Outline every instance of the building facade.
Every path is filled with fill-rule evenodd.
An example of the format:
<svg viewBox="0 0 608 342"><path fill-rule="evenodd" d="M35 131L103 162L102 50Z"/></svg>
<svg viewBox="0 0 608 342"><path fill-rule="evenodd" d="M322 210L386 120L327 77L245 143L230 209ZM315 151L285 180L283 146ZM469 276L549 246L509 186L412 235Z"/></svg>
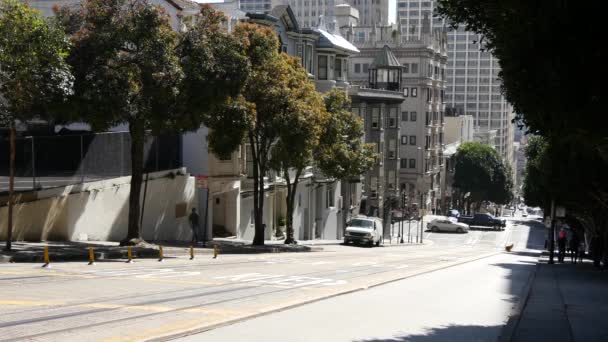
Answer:
<svg viewBox="0 0 608 342"><path fill-rule="evenodd" d="M445 71L447 61L446 38L439 30L432 31L428 19L420 38L413 37L409 38L403 37L401 25L351 27L343 29L343 34L347 37L361 50L360 54L352 58L349 69L350 80L353 84L365 86L374 58L385 45L389 47L402 67L400 90L405 98L399 109L399 189L407 194L411 206L431 210L436 207L439 196L440 170L443 162L442 149L443 142Z"/></svg>
<svg viewBox="0 0 608 342"><path fill-rule="evenodd" d="M281 43L281 50L291 55L299 57L310 76L314 80L317 90L323 92L336 87L346 90L349 86L347 79L348 58L359 50L343 38L327 30L322 19L319 26L314 28L301 28L295 15L289 5L276 6L267 13L247 13L247 21L274 28ZM254 233L253 200L253 165L251 151L248 144L243 144L239 151L235 151L229 159L220 159L210 153L208 157L209 169L208 183L209 193L208 225L213 228L216 236L229 235L248 240L252 240ZM296 205L294 209L293 223L295 239L341 239L343 225L350 213L358 212L360 191L355 187L327 177L310 167L301 174L296 196ZM265 186L265 205L263 222L266 226L266 239L272 239L279 231L277 226L281 218L285 218L287 213L286 202L286 180L272 170L266 175Z"/></svg>
<svg viewBox="0 0 608 342"><path fill-rule="evenodd" d="M369 216L381 217L386 222L390 222L392 208L400 196L399 185L400 157L399 152L399 134L400 130L399 117L400 107L405 98L401 90L401 79L403 68L386 44L376 55L369 68L368 83L364 86L352 87L349 92L352 102L352 111L363 119L365 127L365 142L373 145L377 156L373 167L364 175L363 188L365 200L361 207L361 212ZM386 229L384 233L388 237L390 230Z"/></svg>
<svg viewBox="0 0 608 342"><path fill-rule="evenodd" d="M345 4L357 9L359 13L359 24L363 26L371 26L375 25L382 26L387 26L389 23L388 11L389 12L389 0L338 0Z"/></svg>
<svg viewBox="0 0 608 342"><path fill-rule="evenodd" d="M474 118L469 115L452 116L448 116L446 111L446 115L444 117L445 122L444 131L444 144L450 144L456 142L464 142L473 141L475 131L474 126Z"/></svg>
<svg viewBox="0 0 608 342"><path fill-rule="evenodd" d="M466 31L463 26L453 30L447 26L444 20L440 18L433 18L431 24L433 28L446 29L448 38L448 60L446 76L447 83L445 105L461 114L471 115L475 120L475 127L477 131L484 132L495 130L496 134L494 140L487 142L499 152L505 162L513 168L513 159L514 125L510 122L514 117L513 109L501 93L501 82L498 77L500 70L498 62L489 51L482 51L479 36L475 33ZM403 30L403 34L407 37L420 37L424 18L432 18L436 4L435 0L397 0L397 19Z"/></svg>

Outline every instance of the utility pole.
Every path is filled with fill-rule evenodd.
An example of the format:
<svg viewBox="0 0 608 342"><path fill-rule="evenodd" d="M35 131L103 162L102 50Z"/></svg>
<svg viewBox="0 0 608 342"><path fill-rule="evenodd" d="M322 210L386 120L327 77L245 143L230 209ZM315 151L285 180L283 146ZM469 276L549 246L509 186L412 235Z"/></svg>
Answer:
<svg viewBox="0 0 608 342"><path fill-rule="evenodd" d="M549 253L550 257L548 263L550 264L554 264L554 260L555 240L555 202L553 198L551 201L551 224L549 236L550 237L549 246L550 250Z"/></svg>

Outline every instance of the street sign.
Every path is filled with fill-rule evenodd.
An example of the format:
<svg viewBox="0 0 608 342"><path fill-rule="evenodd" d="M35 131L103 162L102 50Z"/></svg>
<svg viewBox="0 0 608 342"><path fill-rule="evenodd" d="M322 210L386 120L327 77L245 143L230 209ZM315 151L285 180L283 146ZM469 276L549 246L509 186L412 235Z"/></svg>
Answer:
<svg viewBox="0 0 608 342"><path fill-rule="evenodd" d="M555 216L560 218L564 218L566 216L566 212L565 208L561 206L557 206L556 209Z"/></svg>
<svg viewBox="0 0 608 342"><path fill-rule="evenodd" d="M202 189L207 189L208 187L208 176L198 175L196 177L196 187Z"/></svg>

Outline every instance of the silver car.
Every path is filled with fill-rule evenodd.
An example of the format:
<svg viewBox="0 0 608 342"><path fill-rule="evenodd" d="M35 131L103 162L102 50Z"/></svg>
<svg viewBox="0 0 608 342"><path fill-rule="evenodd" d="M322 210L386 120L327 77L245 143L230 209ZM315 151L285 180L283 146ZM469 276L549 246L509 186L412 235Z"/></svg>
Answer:
<svg viewBox="0 0 608 342"><path fill-rule="evenodd" d="M469 230L469 225L462 223L458 222L453 218L443 217L434 219L427 224L427 228L431 230L432 232L447 231L461 233L467 233Z"/></svg>

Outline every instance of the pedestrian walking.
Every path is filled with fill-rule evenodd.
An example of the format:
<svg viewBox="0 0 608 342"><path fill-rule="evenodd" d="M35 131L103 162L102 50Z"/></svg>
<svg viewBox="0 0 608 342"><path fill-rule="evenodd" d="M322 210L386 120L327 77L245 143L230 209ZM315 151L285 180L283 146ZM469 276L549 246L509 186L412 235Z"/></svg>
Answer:
<svg viewBox="0 0 608 342"><path fill-rule="evenodd" d="M579 244L575 261L575 264L577 261L582 263L585 255L585 252L586 246L584 241L581 241Z"/></svg>
<svg viewBox="0 0 608 342"><path fill-rule="evenodd" d="M196 208L192 208L192 212L189 216L189 220L193 234L192 235L192 242L197 243L199 242L199 238L198 234L199 228L199 216L196 211Z"/></svg>
<svg viewBox="0 0 608 342"><path fill-rule="evenodd" d="M572 229L565 223L564 222L563 227L566 231L566 238L567 242L566 247L566 252L569 253L571 252L571 242L573 238L574 233Z"/></svg>
<svg viewBox="0 0 608 342"><path fill-rule="evenodd" d="M567 235L565 230L562 226L558 234L558 238L557 242L558 246L558 262L562 263L564 262L566 246L567 242Z"/></svg>
<svg viewBox="0 0 608 342"><path fill-rule="evenodd" d="M578 234L577 236L576 232L572 232L571 238L569 242L568 241L569 247L569 251L571 258L571 262L575 264L577 263L577 261L579 244Z"/></svg>

